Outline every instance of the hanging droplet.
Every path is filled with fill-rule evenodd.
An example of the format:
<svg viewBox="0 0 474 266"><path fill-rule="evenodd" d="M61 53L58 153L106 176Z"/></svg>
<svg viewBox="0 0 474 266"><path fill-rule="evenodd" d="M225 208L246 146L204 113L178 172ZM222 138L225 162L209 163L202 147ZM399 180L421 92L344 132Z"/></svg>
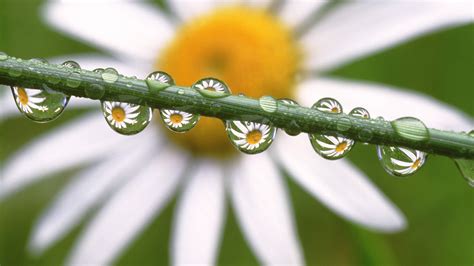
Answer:
<svg viewBox="0 0 474 266"><path fill-rule="evenodd" d="M152 94L155 94L175 84L174 80L173 79L170 75L165 72L160 71L156 71L149 74L146 79L147 86L149 90Z"/></svg>
<svg viewBox="0 0 474 266"><path fill-rule="evenodd" d="M220 98L225 97L231 95L231 92L227 85L224 82L214 78L205 78L198 81L194 84L193 84L192 88L196 89L202 96L210 98Z"/></svg>
<svg viewBox="0 0 474 266"><path fill-rule="evenodd" d="M266 112L271 113L275 112L277 109L277 102L273 97L269 96L262 96L259 100L259 104L262 109Z"/></svg>
<svg viewBox="0 0 474 266"><path fill-rule="evenodd" d="M137 105L129 103L125 103L109 101L102 101L102 110L105 118L110 127L117 132L124 135L131 135L136 134L140 132L145 129L150 122L152 118L152 109L149 107Z"/></svg>
<svg viewBox="0 0 474 266"><path fill-rule="evenodd" d="M387 146L377 146L377 153L379 160L386 171L390 174L396 176L407 176L412 174L422 167L426 160L427 154L423 152L416 150L408 148L397 147Z"/></svg>
<svg viewBox="0 0 474 266"><path fill-rule="evenodd" d="M464 178L470 186L474 188L474 160L464 159L454 159L456 165Z"/></svg>
<svg viewBox="0 0 474 266"><path fill-rule="evenodd" d="M339 159L343 157L349 153L353 146L355 142L351 139L346 138L342 136L338 136L315 134L309 134L310 141L314 150L321 156L326 159L333 160ZM336 100L332 98L322 98L312 106L312 108L328 113L332 113L337 114L342 113L342 105ZM345 130L350 129L351 123L349 119L344 120L335 125Z"/></svg>
<svg viewBox="0 0 474 266"><path fill-rule="evenodd" d="M353 109L349 112L349 115L366 119L370 119L370 115L368 111L364 108L360 107L357 107Z"/></svg>
<svg viewBox="0 0 474 266"><path fill-rule="evenodd" d="M226 121L226 130L229 138L234 146L239 150L245 153L250 154L254 154L262 152L266 150L270 146L274 139L276 134L276 128L272 126L265 124L253 122L230 121Z"/></svg>
<svg viewBox="0 0 474 266"><path fill-rule="evenodd" d="M399 136L405 139L417 141L423 141L429 139L429 132L427 128L422 121L416 118L412 117L404 117L395 120L391 122L392 127Z"/></svg>
<svg viewBox="0 0 474 266"><path fill-rule="evenodd" d="M282 129L286 132L285 133L291 136L296 136L300 134L301 132L300 130L294 129L284 128ZM278 100L285 104L299 106L299 104L295 101L291 99L285 98L284 99L280 99ZM294 120L290 123L292 127L299 127L298 123Z"/></svg>
<svg viewBox="0 0 474 266"><path fill-rule="evenodd" d="M107 68L100 72L101 76L104 81L108 83L113 83L117 81L119 77L118 71L113 68Z"/></svg>

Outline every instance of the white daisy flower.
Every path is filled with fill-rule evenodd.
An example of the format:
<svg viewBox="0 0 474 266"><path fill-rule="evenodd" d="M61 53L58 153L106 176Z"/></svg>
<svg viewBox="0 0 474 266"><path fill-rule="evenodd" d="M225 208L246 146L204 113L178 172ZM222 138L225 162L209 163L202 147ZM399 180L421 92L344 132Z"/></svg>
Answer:
<svg viewBox="0 0 474 266"><path fill-rule="evenodd" d="M26 113L33 113L33 109L41 111L47 111L49 107L40 105L39 104L43 102L47 99L38 95L42 93L42 90L35 89L31 89L19 87L12 87L14 94L15 101L19 109Z"/></svg>
<svg viewBox="0 0 474 266"><path fill-rule="evenodd" d="M112 126L118 128L118 129L127 128L127 125L133 125L137 123L137 120L135 119L139 114L138 108L139 110L140 106L138 105L118 102L104 101L103 106L104 112L106 118Z"/></svg>
<svg viewBox="0 0 474 266"><path fill-rule="evenodd" d="M390 161L396 166L401 167L401 169L395 169L392 171L394 171L402 175L408 175L413 173L419 169L424 163L426 159L426 154L423 152L416 150L412 150L404 148L399 148L391 147L391 149L398 149L404 153L410 161L404 161L393 158L390 158Z"/></svg>
<svg viewBox="0 0 474 266"><path fill-rule="evenodd" d="M246 156L230 152L229 143L218 120L203 117L193 130L179 137L164 135L153 127L127 139L105 128L102 116L92 114L60 128L12 156L2 169L3 176L0 197L3 198L48 174L73 166L96 162L76 176L41 217L33 230L30 247L35 252L43 251L59 240L96 207L97 212L87 224L67 260L71 264L110 264L160 212L181 185L173 227L170 260L175 264L195 263L212 265L216 259L226 212L226 199L230 200L243 233L253 252L262 264L304 264L304 258L295 227L289 196L277 166L284 168L294 180L329 208L346 219L374 230L391 232L403 229L405 225L403 215L373 184L365 175L347 160L328 161L315 154L306 136L291 137L281 134L277 137L272 149L261 154ZM472 120L450 106L423 95L389 86L324 77L324 73L339 66L428 32L473 21L470 4L431 2L389 2L359 1L343 2L324 12L325 1L284 1L275 9L269 9L269 1L250 0L243 6L228 5L229 1L202 0L196 1L168 0L174 18L148 3L124 0L108 1L89 1L63 0L48 2L44 9L45 20L56 29L103 49L115 57L87 56L65 56L80 62L84 68L114 67L124 74L145 76L157 68L170 73L178 84L190 86L202 77L211 76L224 80L235 92L254 97L265 95L282 98L291 96L290 87L300 104L309 106L322 97L332 96L348 107L363 106L375 114L390 118L416 115L428 125L442 129L463 130L472 128ZM12 114L8 101L2 99L2 118ZM94 105L94 101L75 100L77 106ZM127 156L127 164L116 164L117 156ZM319 15L317 22L309 23L314 14ZM189 172L175 165L192 167ZM302 80L296 80L295 73L301 74ZM401 104L418 108L400 108ZM179 143L181 149L176 148L173 143ZM306 73L319 73L313 77Z"/></svg>
<svg viewBox="0 0 474 266"><path fill-rule="evenodd" d="M238 128L236 129L230 128L231 133L238 138L234 141L240 148L252 151L259 148L262 143L268 140L269 137L274 138L270 134L271 127L267 125L259 123L252 122L248 122L232 121L232 123Z"/></svg>
<svg viewBox="0 0 474 266"><path fill-rule="evenodd" d="M193 115L189 113L181 111L164 109L161 113L163 117L163 121L169 126L173 128L180 128L190 123Z"/></svg>
<svg viewBox="0 0 474 266"><path fill-rule="evenodd" d="M323 148L320 152L326 156L331 157L338 157L344 154L346 151L351 149L354 143L354 141L353 140L342 137L329 136L324 135L323 137L327 140L329 141L327 142L323 141L319 139L316 139L316 142Z"/></svg>

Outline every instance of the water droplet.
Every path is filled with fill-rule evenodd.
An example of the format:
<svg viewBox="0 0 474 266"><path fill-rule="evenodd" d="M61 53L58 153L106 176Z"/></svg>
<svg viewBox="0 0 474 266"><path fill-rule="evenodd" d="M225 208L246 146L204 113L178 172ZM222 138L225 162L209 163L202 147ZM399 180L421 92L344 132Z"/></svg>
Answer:
<svg viewBox="0 0 474 266"><path fill-rule="evenodd" d="M360 107L356 107L350 111L349 115L362 118L369 119L370 119L370 115L368 111L364 108Z"/></svg>
<svg viewBox="0 0 474 266"><path fill-rule="evenodd" d="M312 108L321 111L329 113L333 113L337 114L342 113L343 109L342 110L342 105L336 100L332 98L322 98L314 104L313 104Z"/></svg>
<svg viewBox="0 0 474 266"><path fill-rule="evenodd" d="M227 85L224 82L214 78L205 78L196 82L192 87L193 88L199 92L202 96L210 98L220 98L228 96L232 93L231 92Z"/></svg>
<svg viewBox="0 0 474 266"><path fill-rule="evenodd" d="M85 88L85 93L88 98L93 99L100 99L104 96L105 92L105 88L101 85L97 84L92 84L92 85Z"/></svg>
<svg viewBox="0 0 474 266"><path fill-rule="evenodd" d="M22 75L23 71L21 68L10 68L8 71L8 75L12 77L20 77Z"/></svg>
<svg viewBox="0 0 474 266"><path fill-rule="evenodd" d="M119 77L118 71L113 68L107 68L102 71L101 76L104 81L108 83L113 83L117 81Z"/></svg>
<svg viewBox="0 0 474 266"><path fill-rule="evenodd" d="M467 134L471 137L474 137L474 130L472 130Z"/></svg>
<svg viewBox="0 0 474 266"><path fill-rule="evenodd" d="M277 102L273 97L269 96L262 96L259 100L259 104L262 109L266 112L271 113L275 112L277 109Z"/></svg>
<svg viewBox="0 0 474 266"><path fill-rule="evenodd" d="M99 73L100 74L104 72L104 69L102 68L97 68L92 71L95 73Z"/></svg>
<svg viewBox="0 0 474 266"><path fill-rule="evenodd" d="M427 140L429 137L429 132L427 128L422 121L416 118L412 117L404 117L395 120L391 122L392 127L399 136L408 140L421 141Z"/></svg>
<svg viewBox="0 0 474 266"><path fill-rule="evenodd" d="M150 107L142 106L134 104L109 101L102 101L102 108L103 114L107 122L112 129L121 134L126 135L131 135L136 134L140 132L145 129L150 122L152 118L152 110Z"/></svg>
<svg viewBox="0 0 474 266"><path fill-rule="evenodd" d="M74 69L81 69L80 65L76 62L71 60L67 61L66 61L61 64L63 66Z"/></svg>
<svg viewBox="0 0 474 266"><path fill-rule="evenodd" d="M5 53L0 51L0 61L4 61L4 60L8 59L8 55Z"/></svg>
<svg viewBox="0 0 474 266"><path fill-rule="evenodd" d="M345 131L349 130L352 126L352 123L350 119L346 117L340 117L336 122L336 128L340 131Z"/></svg>
<svg viewBox="0 0 474 266"><path fill-rule="evenodd" d="M172 77L168 74L164 72L160 71L156 71L149 74L146 79L147 86L150 92L150 93L155 94L175 84L175 83Z"/></svg>
<svg viewBox="0 0 474 266"><path fill-rule="evenodd" d="M396 176L407 176L412 174L422 167L426 160L426 153L416 150L408 148L397 147L387 146L377 146L377 153L379 160L386 171L390 174Z"/></svg>
<svg viewBox="0 0 474 266"><path fill-rule="evenodd" d="M474 187L474 160L464 159L454 159L456 165L464 178L468 183L471 187ZM473 131L469 132L472 133L472 132Z"/></svg>
<svg viewBox="0 0 474 266"><path fill-rule="evenodd" d="M172 131L180 133L186 132L192 129L196 125L200 118L200 114L193 114L182 111L177 110L161 109L160 112L161 118L166 127Z"/></svg>
<svg viewBox="0 0 474 266"><path fill-rule="evenodd" d="M361 140L367 142L371 140L373 136L373 134L372 130L365 128L363 128L359 131L358 135ZM369 143L362 143L366 145Z"/></svg>
<svg viewBox="0 0 474 266"><path fill-rule="evenodd" d="M51 74L53 75L47 76L47 82L53 85L54 85L58 84L61 80L61 77L60 76L56 74Z"/></svg>
<svg viewBox="0 0 474 266"><path fill-rule="evenodd" d="M245 153L250 154L254 154L262 152L266 150L270 146L274 139L277 131L275 127L265 124L253 122L230 121L226 121L226 130L229 138L234 146L239 150Z"/></svg>
<svg viewBox="0 0 474 266"><path fill-rule="evenodd" d="M66 82L66 86L73 88L75 88L79 87L82 81L81 80L81 76L79 72L73 72L69 74L67 79ZM75 69L76 70L80 70L80 66L77 62L73 61L66 61L61 64L61 65L67 68Z"/></svg>
<svg viewBox="0 0 474 266"><path fill-rule="evenodd" d="M296 136L300 134L301 132L300 130L294 129L284 128L282 129L286 132L285 133L291 136ZM299 106L299 104L295 101L291 99L285 98L281 99L279 99L279 101L285 104ZM294 120L293 119L290 123L291 126L294 127L299 127L298 123Z"/></svg>
<svg viewBox="0 0 474 266"><path fill-rule="evenodd" d="M12 86L12 92L16 105L20 111L22 113L28 118L36 122L48 122L57 118L62 112L66 106L69 100L69 96L67 96L62 93L51 90L34 89Z"/></svg>

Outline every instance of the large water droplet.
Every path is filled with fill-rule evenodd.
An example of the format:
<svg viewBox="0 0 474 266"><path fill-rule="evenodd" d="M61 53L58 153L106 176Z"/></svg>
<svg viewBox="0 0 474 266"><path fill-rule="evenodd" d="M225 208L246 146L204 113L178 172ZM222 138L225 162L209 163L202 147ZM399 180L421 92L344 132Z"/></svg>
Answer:
<svg viewBox="0 0 474 266"><path fill-rule="evenodd" d="M145 129L150 122L152 118L152 109L149 107L137 105L129 103L125 103L109 101L102 101L102 110L105 118L110 127L117 132L124 135L131 135L136 134L140 132Z"/></svg>
<svg viewBox="0 0 474 266"><path fill-rule="evenodd" d="M416 150L408 148L397 147L387 146L377 146L377 153L379 160L386 171L390 174L396 176L407 176L412 174L422 167L426 160L427 154L423 152Z"/></svg>
<svg viewBox="0 0 474 266"><path fill-rule="evenodd" d="M286 132L285 133L291 136L296 136L300 134L301 132L300 130L294 129L284 128L282 129ZM299 104L295 101L291 99L285 98L283 99L279 99L282 103L290 105L299 106ZM299 127L298 123L294 120L293 119L290 123L291 126L295 127Z"/></svg>
<svg viewBox="0 0 474 266"><path fill-rule="evenodd" d="M405 139L417 141L423 141L429 139L429 132L427 128L422 121L416 118L412 117L404 117L395 120L391 122L392 127L398 135Z"/></svg>
<svg viewBox="0 0 474 266"><path fill-rule="evenodd" d="M228 96L232 93L231 92L229 88L224 82L214 78L205 78L198 81L194 84L193 84L192 88L196 89L202 96L212 98L220 98Z"/></svg>
<svg viewBox="0 0 474 266"><path fill-rule="evenodd" d="M254 154L262 152L266 150L270 146L274 139L276 134L276 128L272 126L265 124L253 122L230 121L226 121L226 130L229 138L234 146L239 150L245 153L250 154Z"/></svg>
<svg viewBox="0 0 474 266"><path fill-rule="evenodd" d="M161 109L160 112L161 118L167 128L175 132L182 133L187 132L195 126L199 120L200 116L196 114L193 114L182 111L177 110Z"/></svg>
<svg viewBox="0 0 474 266"><path fill-rule="evenodd" d="M101 76L104 81L108 83L113 83L117 81L119 77L118 71L113 68L106 68L101 72ZM98 73L100 73L99 71Z"/></svg>
<svg viewBox="0 0 474 266"><path fill-rule="evenodd" d="M175 84L174 80L173 79L170 75L165 72L160 71L156 71L149 74L146 79L147 86L150 92L150 93L155 94Z"/></svg>
<svg viewBox="0 0 474 266"><path fill-rule="evenodd" d="M456 165L464 178L471 187L474 187L474 160L464 159L454 159Z"/></svg>
<svg viewBox="0 0 474 266"><path fill-rule="evenodd" d="M273 97L269 96L262 96L259 100L259 104L262 109L266 112L271 113L275 112L277 109L277 102Z"/></svg>

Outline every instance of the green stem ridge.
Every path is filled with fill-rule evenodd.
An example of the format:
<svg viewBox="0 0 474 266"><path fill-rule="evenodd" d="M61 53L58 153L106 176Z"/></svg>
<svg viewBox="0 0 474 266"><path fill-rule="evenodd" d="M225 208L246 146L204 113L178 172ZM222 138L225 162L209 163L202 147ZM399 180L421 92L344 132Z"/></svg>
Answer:
<svg viewBox="0 0 474 266"><path fill-rule="evenodd" d="M284 128L309 133L318 133L330 135L341 135L357 141L380 145L406 147L434 154L443 155L454 158L474 159L474 138L464 133L451 132L428 128L427 131L429 136L425 139L411 139L398 133L389 121L377 119L366 119L343 114L332 114L309 108L284 103L280 101L276 101L276 108L263 108L258 99L254 99L239 95L230 95L223 97L210 97L200 93L189 87L173 86L150 80L141 80L134 77L127 77L120 75L116 81L104 80L100 73L87 70L80 70L57 65L44 63L37 60L24 60L0 54L0 84L29 88L46 89L51 89L73 96L90 98L87 92L93 86L103 88L104 93L100 100L125 102L149 106L153 108L163 108L179 110L227 120L249 121L270 124L279 128Z"/></svg>

